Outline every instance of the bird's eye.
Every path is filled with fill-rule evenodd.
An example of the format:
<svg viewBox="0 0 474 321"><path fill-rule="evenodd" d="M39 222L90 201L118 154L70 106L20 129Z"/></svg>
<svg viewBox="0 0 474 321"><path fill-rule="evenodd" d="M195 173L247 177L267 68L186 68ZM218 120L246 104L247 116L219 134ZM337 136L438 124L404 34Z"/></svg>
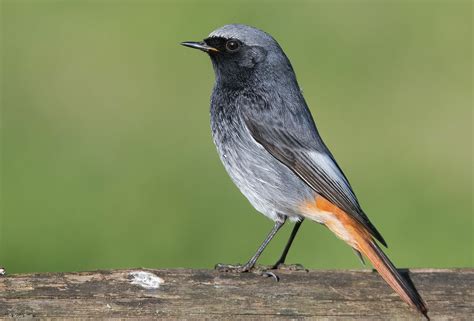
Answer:
<svg viewBox="0 0 474 321"><path fill-rule="evenodd" d="M226 48L229 52L233 52L237 51L240 47L240 43L238 41L234 40L230 40L226 42Z"/></svg>

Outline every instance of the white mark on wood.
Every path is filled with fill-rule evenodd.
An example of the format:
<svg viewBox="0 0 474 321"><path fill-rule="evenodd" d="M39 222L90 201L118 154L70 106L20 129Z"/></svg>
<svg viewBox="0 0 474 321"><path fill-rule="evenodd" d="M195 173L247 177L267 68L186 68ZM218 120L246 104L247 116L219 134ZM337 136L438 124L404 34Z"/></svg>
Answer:
<svg viewBox="0 0 474 321"><path fill-rule="evenodd" d="M139 285L140 286L146 289L156 289L160 287L160 285L164 283L163 279L150 272L142 271L134 271L129 273L129 275L132 279L131 280L131 284Z"/></svg>

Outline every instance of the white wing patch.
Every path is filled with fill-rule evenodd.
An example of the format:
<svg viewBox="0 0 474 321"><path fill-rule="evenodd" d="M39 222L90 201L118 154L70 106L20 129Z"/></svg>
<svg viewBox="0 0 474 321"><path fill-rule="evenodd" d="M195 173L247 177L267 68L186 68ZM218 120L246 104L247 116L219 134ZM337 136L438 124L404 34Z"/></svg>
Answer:
<svg viewBox="0 0 474 321"><path fill-rule="evenodd" d="M341 176L337 167L334 163L332 159L326 154L323 154L319 152L315 151L308 151L308 153L318 166L322 168L326 173L330 174L330 176L337 176L337 177Z"/></svg>
<svg viewBox="0 0 474 321"><path fill-rule="evenodd" d="M343 175L333 160L326 154L321 153L316 151L308 151L308 154L317 166L321 168L323 172L324 172L342 188L347 195L353 197L353 193L350 188L348 183Z"/></svg>

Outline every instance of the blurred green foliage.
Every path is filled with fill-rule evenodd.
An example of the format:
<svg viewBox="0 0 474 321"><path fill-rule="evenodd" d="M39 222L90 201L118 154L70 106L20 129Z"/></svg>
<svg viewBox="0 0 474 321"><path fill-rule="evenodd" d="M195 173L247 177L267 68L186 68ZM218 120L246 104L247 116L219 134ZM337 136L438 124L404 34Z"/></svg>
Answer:
<svg viewBox="0 0 474 321"><path fill-rule="evenodd" d="M366 212L389 243L388 253L399 267L456 267L473 265L472 157L472 7L471 1L361 1L305 2L235 1L227 5L223 2L99 1L1 1L1 119L1 210L0 263L12 272L82 270L129 267L211 267L218 262L244 262L252 255L273 224L255 211L232 184L218 159L210 137L208 107L214 76L209 59L203 54L177 45L184 40L199 40L221 25L238 22L253 25L271 33L280 43L291 60L322 135L347 174ZM361 265L350 249L323 227L305 221L288 259L311 268L357 268ZM277 259L290 232L290 224L274 239L260 261L268 265Z"/></svg>

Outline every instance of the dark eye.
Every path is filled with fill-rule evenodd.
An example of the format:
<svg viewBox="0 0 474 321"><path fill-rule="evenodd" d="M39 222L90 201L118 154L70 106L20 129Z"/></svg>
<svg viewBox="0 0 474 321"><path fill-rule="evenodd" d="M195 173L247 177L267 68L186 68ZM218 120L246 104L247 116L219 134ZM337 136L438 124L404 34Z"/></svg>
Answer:
<svg viewBox="0 0 474 321"><path fill-rule="evenodd" d="M238 41L234 40L228 40L226 43L226 49L231 52L233 52L237 51L240 47L240 43Z"/></svg>

